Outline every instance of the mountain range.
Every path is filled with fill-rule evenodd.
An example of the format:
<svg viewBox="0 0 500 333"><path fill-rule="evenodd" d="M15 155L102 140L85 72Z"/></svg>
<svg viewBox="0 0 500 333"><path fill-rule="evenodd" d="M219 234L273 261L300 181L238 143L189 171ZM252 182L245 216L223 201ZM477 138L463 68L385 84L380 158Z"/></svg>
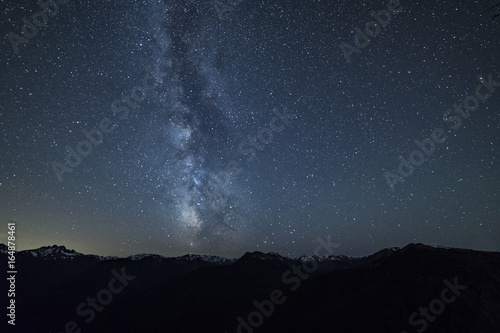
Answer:
<svg viewBox="0 0 500 333"><path fill-rule="evenodd" d="M109 332L235 332L243 333L264 332L391 332L398 333L425 332L500 333L500 253L410 244L403 248L388 248L369 256L356 258L343 256L288 258L275 253L249 252L237 259L191 254L179 257L166 257L154 254L140 254L124 258L87 255L57 245L16 252L16 326L7 325L4 315L1 332L50 332L54 333ZM0 259L6 273L7 247L0 243ZM8 280L2 279L0 285L3 294L9 289ZM2 300L3 310L9 305Z"/></svg>

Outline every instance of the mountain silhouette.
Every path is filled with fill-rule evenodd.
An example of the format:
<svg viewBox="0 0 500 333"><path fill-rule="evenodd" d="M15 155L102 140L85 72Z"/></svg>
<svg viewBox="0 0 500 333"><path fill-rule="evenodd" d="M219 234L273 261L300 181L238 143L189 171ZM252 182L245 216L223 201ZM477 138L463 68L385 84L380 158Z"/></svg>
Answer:
<svg viewBox="0 0 500 333"><path fill-rule="evenodd" d="M14 332L205 332L387 332L500 332L500 253L410 244L405 247L385 249L369 256L358 258L342 256L288 258L275 253L249 252L235 260L215 256L189 255L172 258L151 254L141 254L124 258L87 255L57 245L16 252L16 324ZM0 244L0 261L7 263L7 246ZM7 280L2 278L2 290L8 290Z"/></svg>

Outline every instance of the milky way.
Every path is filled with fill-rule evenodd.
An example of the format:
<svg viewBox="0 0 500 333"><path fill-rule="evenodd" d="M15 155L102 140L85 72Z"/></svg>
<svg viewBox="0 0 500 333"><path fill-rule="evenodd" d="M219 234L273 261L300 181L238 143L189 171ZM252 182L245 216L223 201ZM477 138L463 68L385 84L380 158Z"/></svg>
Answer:
<svg viewBox="0 0 500 333"><path fill-rule="evenodd" d="M161 127L163 134L164 145L158 153L164 158L164 164L158 171L166 188L163 208L168 212L176 212L173 216L190 245L195 247L199 243L208 243L215 247L222 242L233 239L237 234L236 229L238 222L236 214L237 204L228 180L229 175L223 180L216 175L221 171L211 161L215 159L210 146L219 147L229 141L228 118L217 99L220 95L220 87L225 85L216 67L218 51L217 22L209 8L194 2L167 3L161 11L165 14L157 17L156 38L162 50L158 55L167 73L164 88L159 97L164 115L165 123ZM209 10L210 15L203 14L204 10Z"/></svg>

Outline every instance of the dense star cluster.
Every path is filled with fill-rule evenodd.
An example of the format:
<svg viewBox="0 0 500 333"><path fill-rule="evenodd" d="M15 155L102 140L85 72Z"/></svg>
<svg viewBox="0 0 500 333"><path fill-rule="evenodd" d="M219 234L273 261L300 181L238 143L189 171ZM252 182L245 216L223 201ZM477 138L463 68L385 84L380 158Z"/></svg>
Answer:
<svg viewBox="0 0 500 333"><path fill-rule="evenodd" d="M500 71L498 67L500 21L495 17L496 4L470 0L429 2L401 1L249 1L96 1L41 0L3 3L1 15L2 46L0 106L0 215L2 222L17 221L19 250L60 243L81 252L120 256L144 252L172 255L203 253L235 257L247 251L271 251L291 256L313 253L315 238L328 235L339 245L338 253L362 256L382 248L415 242L500 251L500 176L498 143L500 139Z"/></svg>

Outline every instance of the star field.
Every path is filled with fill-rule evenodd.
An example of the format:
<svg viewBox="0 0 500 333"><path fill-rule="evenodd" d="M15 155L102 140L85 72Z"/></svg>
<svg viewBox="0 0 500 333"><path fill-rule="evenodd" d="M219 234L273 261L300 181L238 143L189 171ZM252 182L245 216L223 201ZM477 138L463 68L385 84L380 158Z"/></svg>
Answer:
<svg viewBox="0 0 500 333"><path fill-rule="evenodd" d="M256 250L294 256L312 253L316 237L330 235L344 255L366 255L383 248L415 242L500 251L500 122L500 73L498 66L500 19L493 20L495 3L466 0L429 3L410 1L281 1L270 2L245 0L232 3L204 1L148 1L118 3L107 1L62 1L44 11L33 1L3 3L0 108L0 218L5 223L17 221L19 250L60 243L79 252L122 256L145 252L170 256L188 253L214 254L232 257ZM407 177L398 172L402 156L405 160L438 127L446 137L417 167ZM474 94L477 86L489 97L478 101L478 109L462 117L455 106ZM402 179L390 186L387 171ZM23 27L29 21L33 30ZM460 119L460 127L451 128Z"/></svg>

